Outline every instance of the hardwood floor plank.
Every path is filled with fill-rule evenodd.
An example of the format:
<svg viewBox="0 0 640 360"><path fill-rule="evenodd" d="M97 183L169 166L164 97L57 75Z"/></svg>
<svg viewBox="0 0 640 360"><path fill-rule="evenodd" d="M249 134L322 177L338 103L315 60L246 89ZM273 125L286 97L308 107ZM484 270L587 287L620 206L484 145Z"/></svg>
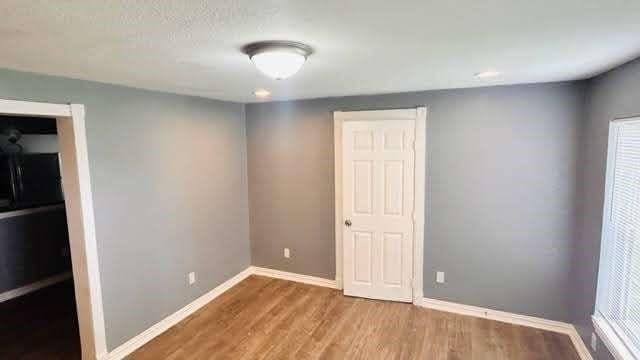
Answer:
<svg viewBox="0 0 640 360"><path fill-rule="evenodd" d="M516 326L502 322L492 321L491 324L491 330L492 336L496 344L496 348L497 358L506 360L516 358L523 355L517 350L516 337L514 332L521 328Z"/></svg>
<svg viewBox="0 0 640 360"><path fill-rule="evenodd" d="M496 346L495 342L491 336L488 336L491 330L491 321L486 319L478 318L474 318L472 321L472 360L481 360L486 358L491 354L496 354Z"/></svg>
<svg viewBox="0 0 640 360"><path fill-rule="evenodd" d="M537 360L541 360L551 358L547 352L542 336L543 331L542 330L527 328L525 326L525 331L515 331L515 342L517 342L517 350L520 357L524 359Z"/></svg>
<svg viewBox="0 0 640 360"><path fill-rule="evenodd" d="M256 359L282 359L291 358L290 355L296 353L301 346L305 339L309 337L314 328L319 325L322 318L322 315L326 313L326 307L335 304L336 297L327 289L310 286L312 290L305 302L299 304L295 311L290 313L287 319L277 327L276 332L271 335L277 337L283 340L269 346L267 350L263 351L257 350L255 355L257 355ZM332 298L335 301L331 302Z"/></svg>
<svg viewBox="0 0 640 360"><path fill-rule="evenodd" d="M526 327L421 308L409 304L348 297L336 290L257 276L251 276L166 332L131 354L130 359L257 359L264 360L287 359L305 360L320 359L368 359L493 360L565 359L578 360L577 354L568 336Z"/></svg>
<svg viewBox="0 0 640 360"><path fill-rule="evenodd" d="M551 358L565 358L575 360L579 360L579 357L568 335L563 335L555 334L548 332L543 332L542 335L545 344L549 354Z"/></svg>
<svg viewBox="0 0 640 360"><path fill-rule="evenodd" d="M350 313L356 309L356 299L345 297L335 297L335 291L332 291L334 298L338 299L334 307L329 310L295 354L296 358L303 359L317 359L324 350L333 340L341 328L346 325Z"/></svg>
<svg viewBox="0 0 640 360"><path fill-rule="evenodd" d="M449 346L448 359L457 360L464 360L472 358L472 338L471 334L473 330L473 319L468 317L460 316L452 316L448 322Z"/></svg>
<svg viewBox="0 0 640 360"><path fill-rule="evenodd" d="M448 333L448 327L447 323L449 319L450 314L444 312L440 312L432 310L426 310L428 319L427 320L427 335L423 340L421 358L425 359L427 358L436 360L447 359L448 351L448 344L449 340Z"/></svg>
<svg viewBox="0 0 640 360"><path fill-rule="evenodd" d="M214 326L207 327L205 332L202 332L199 337L189 342L195 358L202 359L212 356L231 359L230 354L235 344L244 342L249 338L253 336L260 336L259 330L261 326L268 326L270 320L283 310L287 302L292 300L299 294L299 289L292 283L287 283L279 289L273 289L269 288L265 295L254 299L223 328L216 329ZM276 296L277 291L282 291L281 296Z"/></svg>
<svg viewBox="0 0 640 360"><path fill-rule="evenodd" d="M407 307L407 315L405 321L405 325L402 331L399 335L402 340L400 343L400 347L396 359L407 359L418 358L419 353L421 350L421 346L425 336L426 321L426 317L423 312L412 311L410 307Z"/></svg>

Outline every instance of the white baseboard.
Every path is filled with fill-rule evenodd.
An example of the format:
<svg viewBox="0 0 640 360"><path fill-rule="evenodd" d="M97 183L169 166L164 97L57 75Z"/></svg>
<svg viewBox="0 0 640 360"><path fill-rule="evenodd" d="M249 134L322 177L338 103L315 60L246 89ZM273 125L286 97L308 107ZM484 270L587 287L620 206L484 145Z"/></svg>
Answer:
<svg viewBox="0 0 640 360"><path fill-rule="evenodd" d="M484 318L513 324L526 326L556 332L566 333L568 329L574 326L567 323L540 318L484 308L427 298L423 298L422 303L417 305L432 309L465 315Z"/></svg>
<svg viewBox="0 0 640 360"><path fill-rule="evenodd" d="M572 324L572 329L568 333L569 336L581 360L594 360L590 352L576 328Z"/></svg>
<svg viewBox="0 0 640 360"><path fill-rule="evenodd" d="M263 276L286 280L314 285L336 289L338 288L337 282L333 280L317 277L288 272L266 268L251 266L253 274Z"/></svg>
<svg viewBox="0 0 640 360"><path fill-rule="evenodd" d="M416 302L416 305L431 309L487 319L518 325L566 334L569 336L577 352L582 360L594 360L576 329L572 324L540 318L512 313L450 302L427 298L423 298L422 301Z"/></svg>
<svg viewBox="0 0 640 360"><path fill-rule="evenodd" d="M118 360L122 359L137 349L173 326L219 296L226 291L252 274L252 266L248 268L226 281L207 293L198 298L181 309L170 315L120 346L103 356L100 360Z"/></svg>
<svg viewBox="0 0 640 360"><path fill-rule="evenodd" d="M99 358L102 360L118 360L122 359L151 340L190 315L217 297L252 274L293 281L305 283L313 285L336 288L336 282L332 280L316 277L286 272L265 268L251 266L243 271L192 302L181 309L170 315L120 346Z"/></svg>
<svg viewBox="0 0 640 360"><path fill-rule="evenodd" d="M251 266L192 302L183 308L162 320L140 334L100 358L100 360L120 360L196 311L232 287L251 275L258 275L332 288L337 288L337 282L333 280L259 267ZM413 303L416 305L436 310L483 318L567 334L571 340L582 360L593 360L590 353L573 325L566 323L528 316L438 300L426 298Z"/></svg>
<svg viewBox="0 0 640 360"><path fill-rule="evenodd" d="M72 277L71 272L67 272L49 277L44 279L24 286L1 293L0 294L0 303L35 291L55 284L66 280Z"/></svg>

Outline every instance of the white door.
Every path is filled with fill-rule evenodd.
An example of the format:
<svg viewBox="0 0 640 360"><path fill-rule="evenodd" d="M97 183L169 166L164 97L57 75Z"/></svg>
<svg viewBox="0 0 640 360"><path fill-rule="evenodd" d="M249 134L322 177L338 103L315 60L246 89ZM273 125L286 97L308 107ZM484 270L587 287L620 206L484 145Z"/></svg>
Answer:
<svg viewBox="0 0 640 360"><path fill-rule="evenodd" d="M343 177L343 253L344 291L345 295L379 299L412 302L413 234L414 188L414 144L415 120L387 120L374 116L377 120L345 121L343 125L342 151Z"/></svg>

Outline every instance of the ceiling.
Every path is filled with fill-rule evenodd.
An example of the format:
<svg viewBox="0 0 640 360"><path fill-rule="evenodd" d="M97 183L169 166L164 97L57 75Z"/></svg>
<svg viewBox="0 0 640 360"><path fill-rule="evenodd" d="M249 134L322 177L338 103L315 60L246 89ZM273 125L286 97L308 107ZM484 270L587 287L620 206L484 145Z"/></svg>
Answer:
<svg viewBox="0 0 640 360"><path fill-rule="evenodd" d="M374 0L216 0L145 0L71 0L65 1L37 0L1 0L0 5L0 67L240 102L257 101L252 92L259 88L270 89L275 100L383 93L581 79L600 73L640 55L640 0L458 0L442 1L428 0L404 1ZM304 42L316 50L297 76L281 81L271 80L260 73L240 50L245 44L262 40L290 40ZM499 70L501 77L480 80L472 75L485 70Z"/></svg>

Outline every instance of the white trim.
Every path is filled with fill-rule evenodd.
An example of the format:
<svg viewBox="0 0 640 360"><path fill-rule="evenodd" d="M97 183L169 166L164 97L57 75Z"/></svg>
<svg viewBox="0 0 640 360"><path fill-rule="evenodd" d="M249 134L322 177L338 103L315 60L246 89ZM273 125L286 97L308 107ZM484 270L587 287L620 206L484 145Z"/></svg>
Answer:
<svg viewBox="0 0 640 360"><path fill-rule="evenodd" d="M57 210L64 209L65 205L63 204L58 204L54 205L50 205L32 208L23 209L4 212L0 213L0 219L4 219L24 215L37 213Z"/></svg>
<svg viewBox="0 0 640 360"><path fill-rule="evenodd" d="M56 118L62 168L63 188L66 200L65 205L70 245L79 330L83 359L95 359L106 353L106 345L96 239L86 139L84 117L85 113L83 105L74 104L70 105L0 99L0 114L20 116L32 116Z"/></svg>
<svg viewBox="0 0 640 360"><path fill-rule="evenodd" d="M342 238L343 230L342 193L342 143L343 121L338 118L334 112L334 191L335 221L334 225L335 233L335 260L336 264L335 277L337 289L343 289L343 274L342 270L343 266L343 251Z"/></svg>
<svg viewBox="0 0 640 360"><path fill-rule="evenodd" d="M253 274L261 276L265 276L280 279L303 283L313 285L331 288L336 289L338 288L336 281L328 279L312 276L288 272L266 268L252 266L251 269Z"/></svg>
<svg viewBox="0 0 640 360"><path fill-rule="evenodd" d="M584 342L582 338L575 327L574 325L568 324L572 327L568 330L568 334L576 351L578 354L580 359L585 360L593 360L593 358L590 351Z"/></svg>
<svg viewBox="0 0 640 360"><path fill-rule="evenodd" d="M21 101L0 99L0 114L9 115L48 117L71 117L71 111L69 105L38 102Z"/></svg>
<svg viewBox="0 0 640 360"><path fill-rule="evenodd" d="M592 320L595 331L614 357L618 360L625 359L634 359L634 357L631 343L625 343L625 339L619 335L620 333L616 331L617 326L609 322L598 310L600 304L606 304L609 296L608 285L608 277L610 276L611 266L610 262L612 257L610 253L609 238L611 233L615 227L611 220L611 209L613 200L613 187L615 180L616 157L617 145L620 130L623 125L640 122L640 116L631 116L633 117L619 118L610 121L609 127L606 166L602 220L601 242L598 272L596 299L596 303Z"/></svg>
<svg viewBox="0 0 640 360"><path fill-rule="evenodd" d="M107 354L100 357L100 360L118 360L122 359L151 340L189 316L249 276L253 274L253 268L249 267L223 283L162 320Z"/></svg>
<svg viewBox="0 0 640 360"><path fill-rule="evenodd" d="M598 315L593 315L592 320L595 331L606 347L616 360L628 360L635 359L628 347L616 333L606 319Z"/></svg>
<svg viewBox="0 0 640 360"><path fill-rule="evenodd" d="M632 117L617 118L611 121L613 123L623 123L621 122L627 123L631 122L632 123L640 122L640 116L630 116Z"/></svg>
<svg viewBox="0 0 640 360"><path fill-rule="evenodd" d="M414 304L420 303L423 295L423 270L425 206L426 180L426 142L427 110L426 106L408 109L379 110L363 111L334 111L334 176L335 236L336 272L336 289L343 289L343 221L342 196L343 192L342 185L342 129L344 121L373 120L415 120L415 140L414 149L415 153L414 204L414 215L413 280L413 300Z"/></svg>
<svg viewBox="0 0 640 360"><path fill-rule="evenodd" d="M64 143L63 135L59 130L59 140L60 152L67 156L62 158L63 170L63 182L65 190L67 214L70 230L69 234L71 243L72 261L75 265L76 258L81 259L79 264L73 267L76 287L76 298L84 296L77 308L84 308L83 316L79 314L80 328L85 327L85 331L81 331L81 343L93 343L93 351L83 349L83 357L90 357L95 358L107 352L103 307L94 213L93 199L91 185L85 125L85 109L83 105L70 104L73 133L73 145ZM81 226L80 233L75 234L76 240L72 234L73 220L81 220L76 226ZM76 156L72 160L65 152L65 146L72 146L75 151L68 150ZM79 217L71 219L70 214L80 209ZM66 120L58 118L58 128L63 127ZM63 163L68 160L67 166ZM88 338L91 332L93 336ZM85 324L82 324L83 317Z"/></svg>
<svg viewBox="0 0 640 360"><path fill-rule="evenodd" d="M35 291L58 283L66 280L72 278L72 272L66 272L46 278L27 285L0 293L0 303L10 300Z"/></svg>
<svg viewBox="0 0 640 360"><path fill-rule="evenodd" d="M568 327L572 327L571 324L540 318L501 311L468 305L427 298L423 298L420 306L436 310L477 317L520 325L527 326L550 331L565 333Z"/></svg>
<svg viewBox="0 0 640 360"><path fill-rule="evenodd" d="M335 111L333 115L339 117L343 121L375 120L412 120L416 119L416 108L409 108L407 109L372 110L354 111Z"/></svg>
<svg viewBox="0 0 640 360"><path fill-rule="evenodd" d="M423 278L424 268L423 264L425 227L426 177L426 157L427 111L427 107L418 107L415 125L415 143L414 145L415 157L414 209L414 274L413 303L419 302L423 297Z"/></svg>
<svg viewBox="0 0 640 360"><path fill-rule="evenodd" d="M480 307L427 298L423 298L416 305L435 310L482 318L549 331L566 334L569 336L573 344L581 359L586 360L593 360L592 356L575 328L572 324L540 318L484 308Z"/></svg>

